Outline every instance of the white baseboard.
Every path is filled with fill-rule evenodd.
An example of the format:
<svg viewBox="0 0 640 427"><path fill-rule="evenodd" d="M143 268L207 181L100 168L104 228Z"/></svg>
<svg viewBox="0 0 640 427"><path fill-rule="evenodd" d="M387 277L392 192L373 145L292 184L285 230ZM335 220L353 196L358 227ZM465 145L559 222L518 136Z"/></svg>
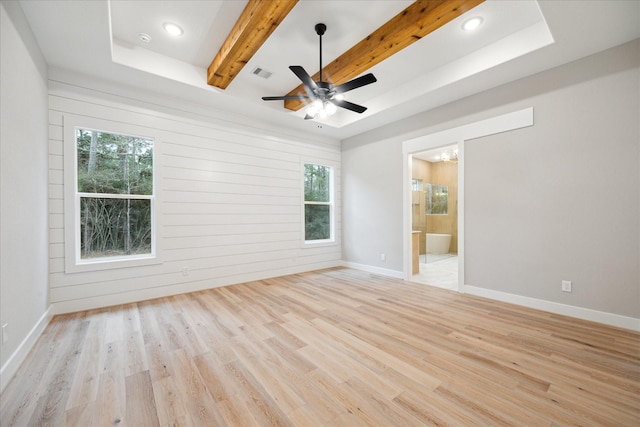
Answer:
<svg viewBox="0 0 640 427"><path fill-rule="evenodd" d="M51 315L57 315L120 305L166 297L236 284L301 273L321 269L341 266L341 261L337 260L318 262L264 271L260 271L216 278L210 278L193 280L160 287L153 287L90 297L51 302Z"/></svg>
<svg viewBox="0 0 640 427"><path fill-rule="evenodd" d="M482 297L541 310L553 313L609 325L640 332L640 319L579 307L554 302L492 290L468 285L464 285L463 292Z"/></svg>
<svg viewBox="0 0 640 427"><path fill-rule="evenodd" d="M533 298L467 285L463 285L461 292L496 300L567 316L599 323L640 332L640 319L579 307ZM400 279L404 279L404 274L400 271L385 269L368 265L343 261L342 266Z"/></svg>
<svg viewBox="0 0 640 427"><path fill-rule="evenodd" d="M52 317L52 311L50 306L45 313L41 317L35 325L23 340L14 352L0 369L0 392L2 392L11 380L26 357L35 344L50 321Z"/></svg>
<svg viewBox="0 0 640 427"><path fill-rule="evenodd" d="M399 279L404 279L404 272L395 270L381 268L368 265L350 262L343 261L342 266L381 275Z"/></svg>

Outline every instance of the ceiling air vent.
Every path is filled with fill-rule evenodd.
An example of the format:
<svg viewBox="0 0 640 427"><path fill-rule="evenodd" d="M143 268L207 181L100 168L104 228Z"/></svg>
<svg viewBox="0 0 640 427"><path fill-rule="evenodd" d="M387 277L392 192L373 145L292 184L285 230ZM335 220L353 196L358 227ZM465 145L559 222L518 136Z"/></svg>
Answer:
<svg viewBox="0 0 640 427"><path fill-rule="evenodd" d="M256 75L265 79L268 79L273 73L264 69L260 67L257 67L252 70L252 74Z"/></svg>

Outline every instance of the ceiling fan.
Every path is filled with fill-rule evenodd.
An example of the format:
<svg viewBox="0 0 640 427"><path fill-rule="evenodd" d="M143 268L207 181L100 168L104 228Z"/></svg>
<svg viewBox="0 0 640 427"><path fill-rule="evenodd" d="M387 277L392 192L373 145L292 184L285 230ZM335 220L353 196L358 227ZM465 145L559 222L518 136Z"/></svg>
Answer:
<svg viewBox="0 0 640 427"><path fill-rule="evenodd" d="M319 37L320 64L319 81L315 82L302 66L294 65L289 67L294 74L301 80L305 88L306 95L272 96L261 97L266 101L281 100L304 99L312 100L311 106L306 110L305 120L317 118L323 118L336 112L337 107L341 107L359 113L363 113L367 108L363 106L344 100L343 94L348 91L376 82L375 76L371 73L358 77L335 87L332 83L323 81L322 72L322 37L326 30L326 25L322 23L315 24L315 30Z"/></svg>

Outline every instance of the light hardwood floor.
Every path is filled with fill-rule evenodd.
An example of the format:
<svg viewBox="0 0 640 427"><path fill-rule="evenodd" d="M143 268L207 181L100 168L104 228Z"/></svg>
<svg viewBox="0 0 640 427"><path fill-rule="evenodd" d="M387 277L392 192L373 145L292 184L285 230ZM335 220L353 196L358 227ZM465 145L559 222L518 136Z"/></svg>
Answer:
<svg viewBox="0 0 640 427"><path fill-rule="evenodd" d="M640 334L628 331L348 269L331 269L225 287L140 303L55 317L1 397L0 426L225 426L408 426L431 425L472 426L556 426L561 425L606 426L640 426Z"/></svg>

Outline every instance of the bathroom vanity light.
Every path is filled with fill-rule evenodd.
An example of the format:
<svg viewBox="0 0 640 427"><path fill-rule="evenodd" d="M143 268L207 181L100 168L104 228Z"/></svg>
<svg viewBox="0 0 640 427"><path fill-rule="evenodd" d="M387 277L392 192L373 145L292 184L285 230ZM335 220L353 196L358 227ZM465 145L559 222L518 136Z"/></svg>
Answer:
<svg viewBox="0 0 640 427"><path fill-rule="evenodd" d="M452 155L448 154L450 153L444 152L440 155L439 159L444 162L450 162L457 163L459 159L458 158L458 150L457 148L453 150L453 154Z"/></svg>

